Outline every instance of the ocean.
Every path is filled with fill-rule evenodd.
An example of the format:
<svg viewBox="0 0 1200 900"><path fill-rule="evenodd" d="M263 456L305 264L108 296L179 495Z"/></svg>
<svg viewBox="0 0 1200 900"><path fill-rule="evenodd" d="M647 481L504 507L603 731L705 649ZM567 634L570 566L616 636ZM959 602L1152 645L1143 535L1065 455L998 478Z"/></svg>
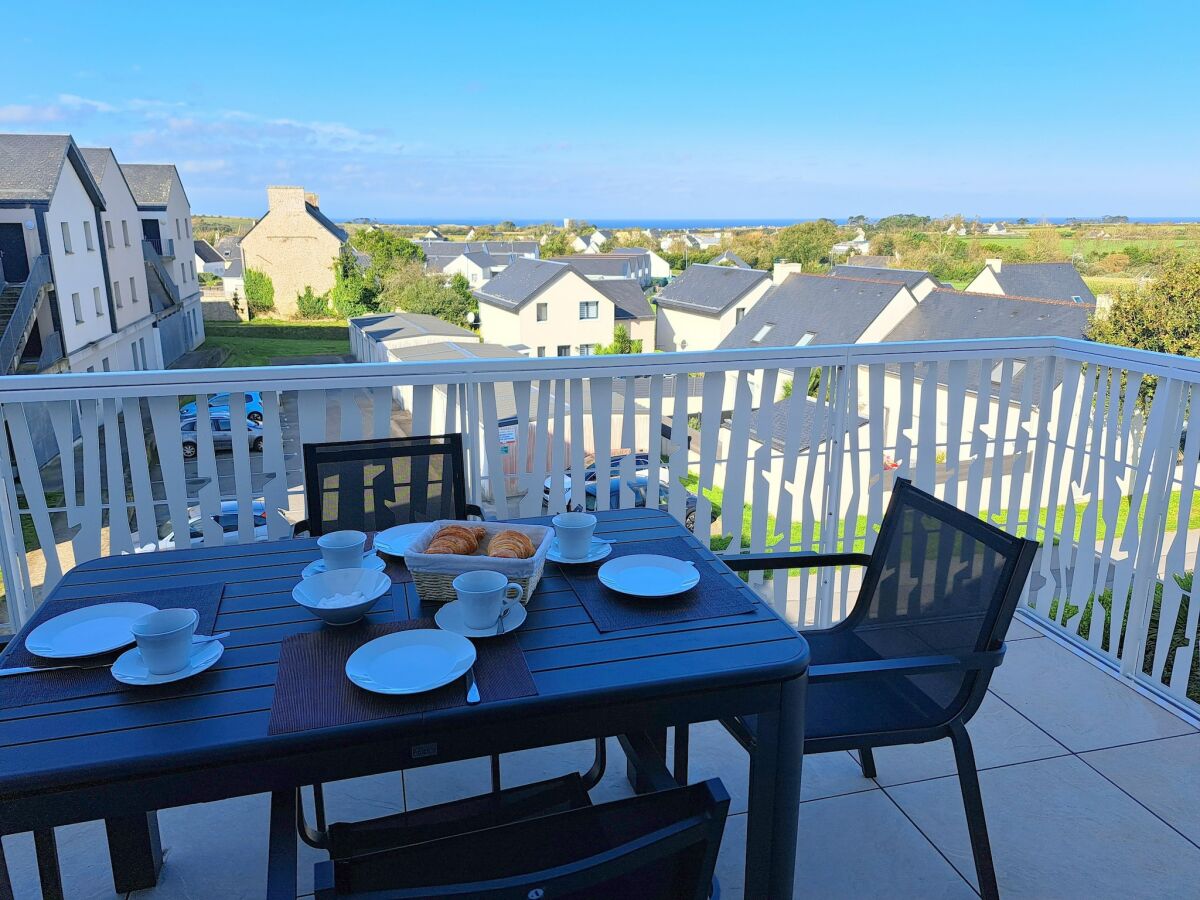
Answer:
<svg viewBox="0 0 1200 900"><path fill-rule="evenodd" d="M780 227L808 220L804 217L792 218L706 218L652 219L631 217L585 219L593 226L608 229L655 228L669 231L692 230L711 230L727 228ZM374 222L397 225L494 225L504 217L483 218L427 217L416 220L409 218L371 218ZM1200 217L1190 216L1168 217L1145 217L1129 216L1129 223L1157 224L1162 223L1200 223ZM1032 223L1046 222L1057 225L1080 220L1098 223L1102 216L1024 216ZM548 222L558 225L562 225L562 217L510 219L519 227L528 227ZM1011 225L1023 216L978 216L980 220L986 222L1001 221ZM833 221L844 225L846 217L834 217ZM356 221L339 217L338 221Z"/></svg>

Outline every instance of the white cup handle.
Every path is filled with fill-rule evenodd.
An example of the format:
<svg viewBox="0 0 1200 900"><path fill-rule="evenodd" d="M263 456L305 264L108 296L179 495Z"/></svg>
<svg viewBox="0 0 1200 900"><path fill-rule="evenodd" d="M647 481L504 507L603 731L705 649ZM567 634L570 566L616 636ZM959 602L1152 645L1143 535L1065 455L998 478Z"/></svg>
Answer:
<svg viewBox="0 0 1200 900"><path fill-rule="evenodd" d="M524 590L522 586L518 584L510 582L505 589L505 608L509 608L520 602L524 596ZM516 594L512 594L515 589Z"/></svg>

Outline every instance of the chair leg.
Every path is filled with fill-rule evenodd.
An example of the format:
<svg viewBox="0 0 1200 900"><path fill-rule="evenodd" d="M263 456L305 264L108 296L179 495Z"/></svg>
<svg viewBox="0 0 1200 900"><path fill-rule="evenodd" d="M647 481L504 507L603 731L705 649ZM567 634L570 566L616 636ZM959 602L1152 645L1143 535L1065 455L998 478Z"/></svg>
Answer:
<svg viewBox="0 0 1200 900"><path fill-rule="evenodd" d="M974 755L969 735L961 723L954 723L950 728L956 762L980 893L983 900L998 900L999 894Z"/></svg>
<svg viewBox="0 0 1200 900"><path fill-rule="evenodd" d="M872 749L870 748L862 748L858 751L861 769L864 777L871 779L877 777L877 772Z"/></svg>
<svg viewBox="0 0 1200 900"><path fill-rule="evenodd" d="M688 785L689 742L690 732L690 725L675 725L674 732L673 765L673 774L676 782L682 785Z"/></svg>
<svg viewBox="0 0 1200 900"><path fill-rule="evenodd" d="M593 764L590 769L582 774L584 788L589 792L598 785L605 773L607 762L606 738L596 738Z"/></svg>
<svg viewBox="0 0 1200 900"><path fill-rule="evenodd" d="M490 758L492 792L498 792L501 790L501 781L500 758L498 754L493 754Z"/></svg>

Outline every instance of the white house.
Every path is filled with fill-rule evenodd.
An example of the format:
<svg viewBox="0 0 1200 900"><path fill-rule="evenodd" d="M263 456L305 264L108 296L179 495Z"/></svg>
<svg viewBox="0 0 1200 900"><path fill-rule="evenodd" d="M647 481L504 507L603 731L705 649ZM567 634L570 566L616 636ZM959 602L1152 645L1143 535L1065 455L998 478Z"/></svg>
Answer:
<svg viewBox="0 0 1200 900"><path fill-rule="evenodd" d="M165 366L204 341L204 326L191 227L191 208L177 169L172 164L122 164L122 168L141 216L142 247L148 267L148 287L156 307L160 344Z"/></svg>
<svg viewBox="0 0 1200 900"><path fill-rule="evenodd" d="M556 261L570 263L579 272L590 280L627 279L634 280L643 287L649 287L651 280L651 265L649 255L645 253L627 253L597 254L583 254L561 257L553 257Z"/></svg>
<svg viewBox="0 0 1200 900"><path fill-rule="evenodd" d="M1093 305L1098 301L1072 263L1006 263L999 259L987 259L983 269L965 289L969 292L1015 296Z"/></svg>
<svg viewBox="0 0 1200 900"><path fill-rule="evenodd" d="M628 255L645 256L648 262L648 275L651 280L664 282L671 277L671 265L656 252L651 249L639 247L630 247L628 248L615 248L609 251L610 255Z"/></svg>
<svg viewBox="0 0 1200 900"><path fill-rule="evenodd" d="M831 252L835 254L848 255L870 255L870 243L865 234L863 229L858 227L854 238L849 240L836 243L831 247Z"/></svg>
<svg viewBox="0 0 1200 900"><path fill-rule="evenodd" d="M987 229L987 234L992 235L1003 235L1007 234L1006 224L1002 222L998 222L996 223L992 223Z"/></svg>
<svg viewBox="0 0 1200 900"><path fill-rule="evenodd" d="M772 280L766 271L695 263L659 292L655 299L658 307L656 329L657 348L661 350L706 350L716 348L771 287Z"/></svg>
<svg viewBox="0 0 1200 900"><path fill-rule="evenodd" d="M195 239L194 244L195 264L196 270L220 277L224 275L226 267L226 260L213 246L203 239Z"/></svg>
<svg viewBox="0 0 1200 900"><path fill-rule="evenodd" d="M599 347L612 342L616 320L616 306L611 296L565 261L519 258L482 288L473 292L480 305L480 330L485 341L526 350L533 356L591 355Z"/></svg>
<svg viewBox="0 0 1200 900"><path fill-rule="evenodd" d="M576 235L571 239L570 247L578 253L583 253L587 251L591 245L589 239Z"/></svg>

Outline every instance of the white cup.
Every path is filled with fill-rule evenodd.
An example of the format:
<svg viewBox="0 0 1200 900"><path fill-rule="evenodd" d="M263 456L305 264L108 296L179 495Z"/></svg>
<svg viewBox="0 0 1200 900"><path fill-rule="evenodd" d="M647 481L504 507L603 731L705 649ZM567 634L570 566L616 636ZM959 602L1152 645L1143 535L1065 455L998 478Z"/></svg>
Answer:
<svg viewBox="0 0 1200 900"><path fill-rule="evenodd" d="M323 535L317 540L327 570L358 568L363 567L363 557L367 535L364 532L353 530L342 530Z"/></svg>
<svg viewBox="0 0 1200 900"><path fill-rule="evenodd" d="M164 675L179 671L187 665L193 646L193 638L200 615L196 609L173 608L153 612L135 621L131 627L141 656L151 674Z"/></svg>
<svg viewBox="0 0 1200 900"><path fill-rule="evenodd" d="M567 512L556 515L551 522L554 526L560 552L565 559L581 559L588 555L597 520L594 515L582 512Z"/></svg>
<svg viewBox="0 0 1200 900"><path fill-rule="evenodd" d="M523 588L518 584L509 582L506 576L496 571L479 570L464 573L456 577L453 582L462 611L464 624L470 629L483 630L496 626L503 612L523 599Z"/></svg>

